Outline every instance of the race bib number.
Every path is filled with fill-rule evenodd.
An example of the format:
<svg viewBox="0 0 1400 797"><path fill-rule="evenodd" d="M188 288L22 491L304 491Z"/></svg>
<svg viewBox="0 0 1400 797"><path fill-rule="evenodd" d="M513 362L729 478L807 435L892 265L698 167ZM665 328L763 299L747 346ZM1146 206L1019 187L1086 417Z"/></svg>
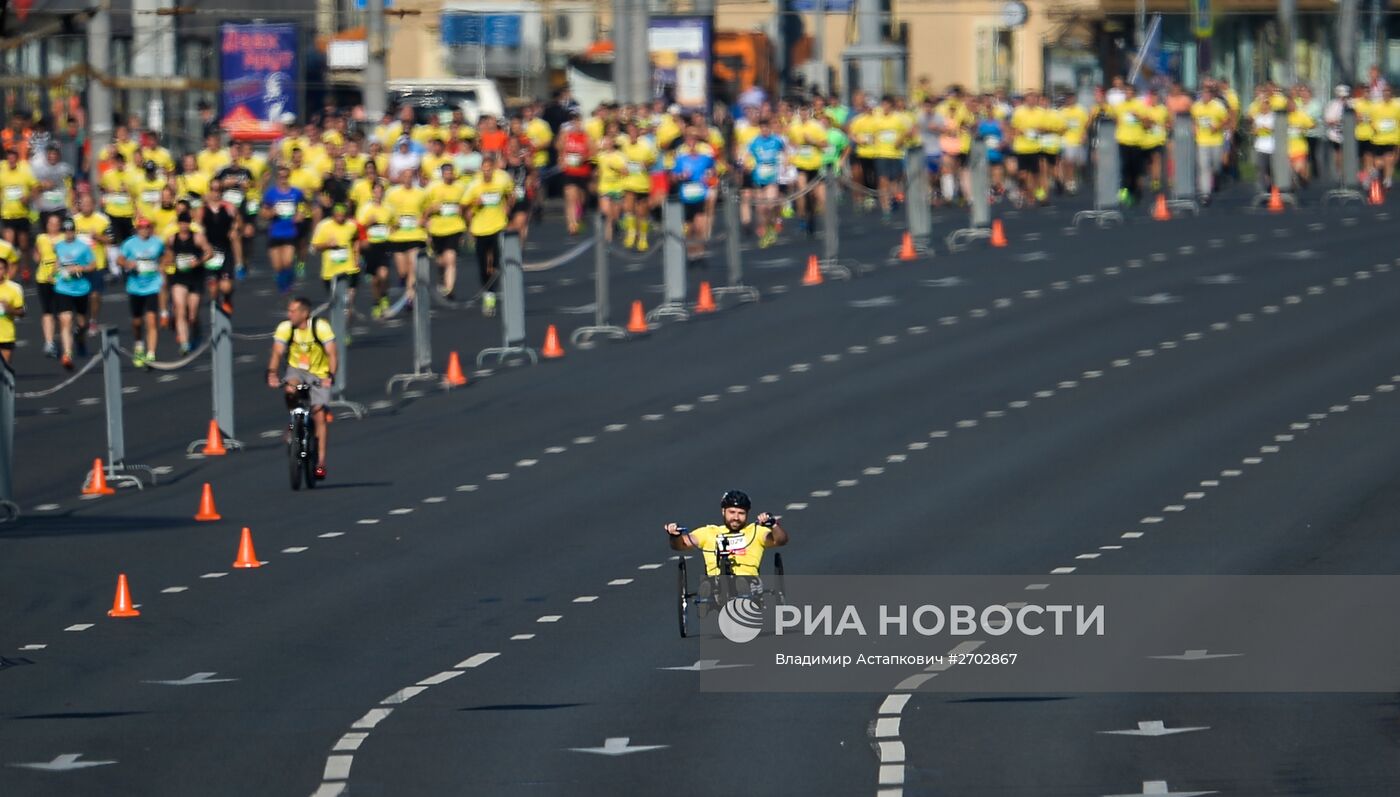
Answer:
<svg viewBox="0 0 1400 797"><path fill-rule="evenodd" d="M1044 134L1041 138L1042 145L1046 148L1058 148L1060 145L1060 137L1055 134Z"/></svg>
<svg viewBox="0 0 1400 797"><path fill-rule="evenodd" d="M697 202L702 200L706 197L707 191L706 187L702 183L694 182L689 182L681 185L680 190L680 196L684 199L691 202Z"/></svg>
<svg viewBox="0 0 1400 797"><path fill-rule="evenodd" d="M897 131L881 131L879 134L879 140L881 143L893 145L898 141L899 135Z"/></svg>
<svg viewBox="0 0 1400 797"><path fill-rule="evenodd" d="M380 243L386 241L389 235L389 229L388 225L382 224L376 224L369 227L368 232L368 237L371 242Z"/></svg>
<svg viewBox="0 0 1400 797"><path fill-rule="evenodd" d="M1197 123L1199 128L1204 131L1210 131L1214 128L1214 123L1212 118L1205 115L1197 117Z"/></svg>
<svg viewBox="0 0 1400 797"><path fill-rule="evenodd" d="M516 201L520 201L526 199L526 188L522 185L517 185L514 190L514 197Z"/></svg>
<svg viewBox="0 0 1400 797"><path fill-rule="evenodd" d="M500 204L501 198L501 194L498 192L490 192L481 194L481 204L485 207L494 207Z"/></svg>
<svg viewBox="0 0 1400 797"><path fill-rule="evenodd" d="M250 213L255 213L259 208L259 203L255 200L249 200L245 203L245 212Z"/></svg>
<svg viewBox="0 0 1400 797"><path fill-rule="evenodd" d="M983 139L985 145L988 150L998 150L1001 146L1001 138L994 136L988 136Z"/></svg>
<svg viewBox="0 0 1400 797"><path fill-rule="evenodd" d="M1081 121L1077 118L1071 118L1066 121L1067 128L1071 130L1077 130L1081 129L1082 125Z"/></svg>
<svg viewBox="0 0 1400 797"><path fill-rule="evenodd" d="M1121 118L1123 125L1136 125L1138 122L1137 118L1134 114L1128 113L1124 113Z"/></svg>
<svg viewBox="0 0 1400 797"><path fill-rule="evenodd" d="M1391 132L1397 129L1397 121L1393 119L1382 119L1375 122L1376 129L1383 132Z"/></svg>
<svg viewBox="0 0 1400 797"><path fill-rule="evenodd" d="M1302 129L1297 127L1288 127L1288 136L1291 138L1298 138L1302 137L1303 133Z"/></svg>
<svg viewBox="0 0 1400 797"><path fill-rule="evenodd" d="M244 201L244 196L243 192L230 190L223 192L222 199L233 207L237 208L242 206Z"/></svg>
<svg viewBox="0 0 1400 797"><path fill-rule="evenodd" d="M218 270L225 264L225 253L216 250L206 262L205 264L207 269L212 270Z"/></svg>
<svg viewBox="0 0 1400 797"><path fill-rule="evenodd" d="M565 162L568 167L577 167L582 165L584 161L583 156L577 153L567 153L565 157Z"/></svg>
<svg viewBox="0 0 1400 797"><path fill-rule="evenodd" d="M181 271L185 271L190 269L196 265L197 259L195 255L191 254L180 254L175 257L176 268Z"/></svg>
<svg viewBox="0 0 1400 797"><path fill-rule="evenodd" d="M440 215L446 217L455 217L459 215L460 211L459 205L456 203L443 203L440 207Z"/></svg>
<svg viewBox="0 0 1400 797"><path fill-rule="evenodd" d="M771 180L775 178L777 174L777 167L772 164L759 164L756 169L756 175L759 180Z"/></svg>
<svg viewBox="0 0 1400 797"><path fill-rule="evenodd" d="M131 199L128 195L121 193L108 193L104 195L104 204L114 208L131 208Z"/></svg>
<svg viewBox="0 0 1400 797"><path fill-rule="evenodd" d="M626 167L629 174L641 174L646 170L643 163L635 161L628 161Z"/></svg>
<svg viewBox="0 0 1400 797"><path fill-rule="evenodd" d="M289 200L284 200L274 203L274 212L280 219L290 219L294 217L296 209L296 203Z"/></svg>
<svg viewBox="0 0 1400 797"><path fill-rule="evenodd" d="M154 206L160 202L161 194L160 190L147 190L140 193L141 201L148 206Z"/></svg>
<svg viewBox="0 0 1400 797"><path fill-rule="evenodd" d="M158 269L158 262L153 259L138 259L136 262L136 269L138 273L145 274L149 274L156 273Z"/></svg>
<svg viewBox="0 0 1400 797"><path fill-rule="evenodd" d="M817 150L814 146L808 145L804 145L799 150L799 156L804 159L809 160L817 156Z"/></svg>
<svg viewBox="0 0 1400 797"><path fill-rule="evenodd" d="M398 226L400 230L409 231L417 229L418 225L418 217L406 214L398 217Z"/></svg>
<svg viewBox="0 0 1400 797"><path fill-rule="evenodd" d="M302 370L309 370L311 366L310 355L305 351L300 351L296 357L296 367Z"/></svg>
<svg viewBox="0 0 1400 797"><path fill-rule="evenodd" d="M336 248L328 251L330 262L337 265L342 265L349 262L350 256L348 248Z"/></svg>
<svg viewBox="0 0 1400 797"><path fill-rule="evenodd" d="M745 553L747 543L745 535L741 534L728 534L721 537L719 541L720 550L725 550L734 555L741 555Z"/></svg>
<svg viewBox="0 0 1400 797"><path fill-rule="evenodd" d="M1028 130L1024 132L1024 137L1028 140L1032 142L1037 142L1040 138L1040 133L1035 130Z"/></svg>
<svg viewBox="0 0 1400 797"><path fill-rule="evenodd" d="M6 201L16 202L22 200L25 192L22 186L5 186L3 196Z"/></svg>
<svg viewBox="0 0 1400 797"><path fill-rule="evenodd" d="M47 206L52 206L61 205L65 202L66 196L65 192L61 190L51 190L43 192L41 196L41 201Z"/></svg>
<svg viewBox="0 0 1400 797"><path fill-rule="evenodd" d="M1151 135L1158 138L1165 138L1165 128L1161 126L1154 125L1151 129Z"/></svg>

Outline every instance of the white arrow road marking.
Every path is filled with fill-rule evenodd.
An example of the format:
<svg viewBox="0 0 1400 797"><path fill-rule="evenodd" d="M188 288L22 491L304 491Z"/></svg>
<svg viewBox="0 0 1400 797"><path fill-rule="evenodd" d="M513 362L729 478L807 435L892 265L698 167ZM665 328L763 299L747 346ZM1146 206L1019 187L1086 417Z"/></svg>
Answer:
<svg viewBox="0 0 1400 797"><path fill-rule="evenodd" d="M207 684L233 682L239 680L231 678L214 678L216 672L198 672L182 679L176 680L147 680L142 683L176 686L183 686Z"/></svg>
<svg viewBox="0 0 1400 797"><path fill-rule="evenodd" d="M604 740L603 747L567 748L572 751L612 756L619 756L634 753L661 749L665 749L669 745L630 745L630 737L611 737Z"/></svg>
<svg viewBox="0 0 1400 797"><path fill-rule="evenodd" d="M1170 791L1166 781L1143 781L1141 792L1115 795L1108 795L1107 797L1199 797L1203 795L1217 794L1215 791Z"/></svg>
<svg viewBox="0 0 1400 797"><path fill-rule="evenodd" d="M1139 721L1137 729L1122 730L1100 731L1101 734L1131 736L1156 737L1185 733L1196 731L1209 730L1209 726L1201 726L1170 728L1166 728L1163 721Z"/></svg>
<svg viewBox="0 0 1400 797"><path fill-rule="evenodd" d="M1203 649L1189 649L1180 654L1148 656L1150 658L1164 660L1189 661L1198 661L1242 656L1245 654L1229 653L1224 654L1218 653L1208 653L1208 651Z"/></svg>
<svg viewBox="0 0 1400 797"><path fill-rule="evenodd" d="M116 764L116 760L101 760L81 761L82 753L65 753L57 756L52 760L47 762L13 763L8 766L44 771L65 771Z"/></svg>
<svg viewBox="0 0 1400 797"><path fill-rule="evenodd" d="M701 672L723 669L736 668L751 666L750 664L720 664L718 660L698 660L693 664L684 666L664 667L657 668L661 670L676 671Z"/></svg>

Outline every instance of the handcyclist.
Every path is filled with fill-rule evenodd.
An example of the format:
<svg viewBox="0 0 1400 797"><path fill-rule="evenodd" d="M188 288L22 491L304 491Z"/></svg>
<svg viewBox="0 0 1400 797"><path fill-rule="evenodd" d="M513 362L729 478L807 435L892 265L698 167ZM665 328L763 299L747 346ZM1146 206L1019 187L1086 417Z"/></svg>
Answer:
<svg viewBox="0 0 1400 797"><path fill-rule="evenodd" d="M720 503L723 521L722 525L707 525L685 532L674 522L665 527L672 550L685 551L699 548L703 554L708 576L719 576L720 571L715 552L719 540L723 537L732 556L732 573L737 576L758 577L764 549L785 546L790 538L778 517L766 512L759 513L754 524L749 522L751 503L749 496L742 491L730 490L723 495Z"/></svg>
<svg viewBox="0 0 1400 797"><path fill-rule="evenodd" d="M266 375L269 387L276 388L285 385L285 396L289 410L297 405L297 385L310 385L310 398L318 443L316 478L323 481L326 477L327 434L326 409L338 362L338 349L330 323L324 318L313 318L311 301L304 297L296 297L289 301L286 321L281 322L276 329ZM285 355L288 365L280 381L277 376Z"/></svg>

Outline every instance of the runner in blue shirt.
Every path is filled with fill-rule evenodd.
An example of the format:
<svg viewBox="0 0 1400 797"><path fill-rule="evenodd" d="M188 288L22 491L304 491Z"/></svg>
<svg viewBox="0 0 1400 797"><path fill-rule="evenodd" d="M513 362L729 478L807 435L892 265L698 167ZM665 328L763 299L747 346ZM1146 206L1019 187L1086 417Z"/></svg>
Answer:
<svg viewBox="0 0 1400 797"><path fill-rule="evenodd" d="M302 208L307 200L300 190L290 185L290 170L284 165L278 168L276 183L264 192L262 214L267 221L268 256L275 273L275 282L280 293L290 292L295 276L292 270L299 225L303 218Z"/></svg>
<svg viewBox="0 0 1400 797"><path fill-rule="evenodd" d="M990 116L982 116L978 121L974 130L974 137L985 144L990 186L993 192L999 194L1003 185L1004 177L1004 148L1006 141L1005 132L1001 124ZM985 112L990 113L991 109L987 108ZM982 109L973 109L975 113Z"/></svg>
<svg viewBox="0 0 1400 797"><path fill-rule="evenodd" d="M760 247L766 248L776 241L776 228L774 221L779 211L778 178L787 149L785 141L773 132L772 119L764 118L760 123L760 133L749 145L748 151L753 161L752 181L757 197L755 201L756 219L756 232L760 237Z"/></svg>
<svg viewBox="0 0 1400 797"><path fill-rule="evenodd" d="M135 236L129 238L120 245L117 263L126 273L125 285L129 300L135 349L133 364L138 368L145 368L155 357L158 335L157 313L159 296L163 279L160 269L160 263L165 251L165 244L162 239L153 235L153 225L150 219L142 218L137 221Z"/></svg>
<svg viewBox="0 0 1400 797"><path fill-rule="evenodd" d="M75 315L81 317L86 313L92 285L87 275L95 269L95 256L90 246L76 237L76 227L72 218L65 218L62 223L63 238L55 246L57 269L54 282L55 302L59 316L62 353L61 362L64 368L70 370L74 368L73 354L75 342L74 324ZM78 356L86 356L85 323L76 340Z"/></svg>
<svg viewBox="0 0 1400 797"><path fill-rule="evenodd" d="M709 220L707 210L710 186L716 175L716 159L709 145L700 141L698 129L692 126L686 129L683 143L677 152L672 174L684 212L684 218L687 225L686 238L689 259L698 262L704 252L704 241L708 239Z"/></svg>

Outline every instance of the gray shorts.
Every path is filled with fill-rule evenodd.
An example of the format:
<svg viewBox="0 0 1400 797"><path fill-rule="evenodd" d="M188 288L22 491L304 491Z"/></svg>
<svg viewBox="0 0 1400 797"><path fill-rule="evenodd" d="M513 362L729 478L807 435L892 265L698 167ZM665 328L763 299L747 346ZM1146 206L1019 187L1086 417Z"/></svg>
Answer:
<svg viewBox="0 0 1400 797"><path fill-rule="evenodd" d="M312 385L310 392L310 400L313 408L326 406L330 400L330 385L329 380L324 381L307 370L288 366L282 378L286 381Z"/></svg>

